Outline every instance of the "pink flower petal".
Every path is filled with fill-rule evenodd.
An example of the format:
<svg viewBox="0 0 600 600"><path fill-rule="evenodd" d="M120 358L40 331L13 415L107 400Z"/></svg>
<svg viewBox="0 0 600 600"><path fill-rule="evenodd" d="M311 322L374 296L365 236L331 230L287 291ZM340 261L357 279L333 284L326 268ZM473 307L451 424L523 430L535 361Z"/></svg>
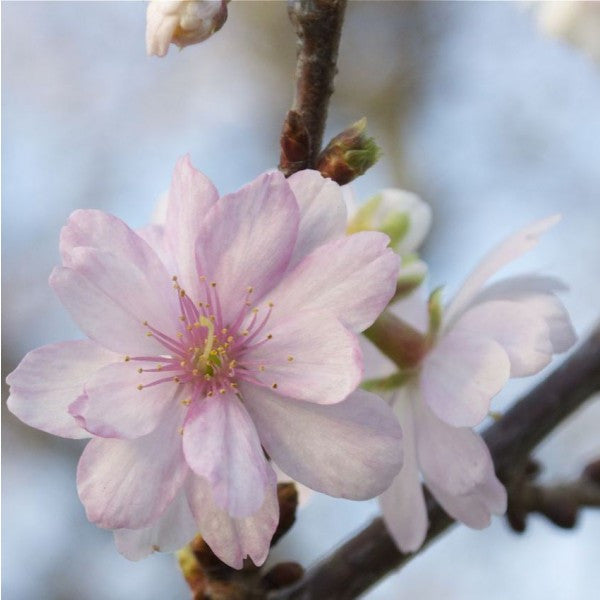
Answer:
<svg viewBox="0 0 600 600"><path fill-rule="evenodd" d="M464 310L479 291L486 281L507 264L518 258L532 249L537 245L541 235L560 221L561 215L553 215L530 225L512 235L502 242L487 255L471 273L448 307L445 316L445 320L448 325Z"/></svg>
<svg viewBox="0 0 600 600"><path fill-rule="evenodd" d="M490 469L493 473L493 467L487 447L479 435L467 427L452 427L436 417L420 399L415 405L415 414L417 457L421 470L428 485L432 485L448 494L455 495L469 493L489 476Z"/></svg>
<svg viewBox="0 0 600 600"><path fill-rule="evenodd" d="M389 239L386 235L376 232L362 232L331 241L319 247L308 256L292 271L287 274L269 297L279 308L281 316L300 310L330 310L347 326L354 331L361 331L370 325L386 306L395 290L400 258L387 247Z"/></svg>
<svg viewBox="0 0 600 600"><path fill-rule="evenodd" d="M299 209L291 189L282 174L275 172L262 175L235 193L223 197L210 211L200 227L196 252L198 275L205 275L210 282L217 282L216 290L220 299L225 324L232 321L244 306L248 288L253 287L252 301L256 302L277 284L287 267L297 238L299 218Z"/></svg>
<svg viewBox="0 0 600 600"><path fill-rule="evenodd" d="M216 203L219 197L216 189L209 179L192 166L189 154L179 160L175 168L169 193L165 229L166 241L174 258L178 270L171 275L176 274L182 287L194 298L202 298L200 285L196 268L195 249L200 225L209 211Z"/></svg>
<svg viewBox="0 0 600 600"><path fill-rule="evenodd" d="M162 515L150 526L140 529L133 530L129 529L119 529L114 532L114 538L118 551L128 559L137 561L155 552L174 552L190 542L196 534L197 528L187 500L186 494L181 490Z"/></svg>
<svg viewBox="0 0 600 600"><path fill-rule="evenodd" d="M503 387L510 375L510 364L508 356L499 343L491 339L452 331L441 339L425 359L420 378L420 388L424 399L437 416L449 424L457 427L466 426L470 427L479 424L487 415L491 400Z"/></svg>
<svg viewBox="0 0 600 600"><path fill-rule="evenodd" d="M197 400L191 406L184 426L183 445L186 460L193 471L208 480L216 504L235 518L246 517L257 511L262 505L269 474L272 470L266 460L254 425L246 410L234 393L227 392L216 396Z"/></svg>
<svg viewBox="0 0 600 600"><path fill-rule="evenodd" d="M544 318L531 308L523 303L500 300L496 300L478 304L467 309L452 328L454 333L460 332L466 335L489 337L499 343L508 355L511 367L510 377L522 377L537 373L552 361L553 348L550 339L550 330Z"/></svg>
<svg viewBox="0 0 600 600"><path fill-rule="evenodd" d="M275 463L290 477L316 490L332 496L361 500L373 497L384 491L398 472L402 463L401 431L389 405L373 394L358 390L342 402L327 407L282 397L263 389L245 383L240 388L246 405L258 429L262 444Z"/></svg>
<svg viewBox="0 0 600 600"><path fill-rule="evenodd" d="M77 474L78 493L86 511L87 518L101 527L109 529L139 529L150 525L160 517L172 501L184 482L189 471L183 455L180 429L185 413L183 406L176 410L168 411L167 416L158 428L148 435L134 440L96 438L89 442L80 458Z"/></svg>
<svg viewBox="0 0 600 600"><path fill-rule="evenodd" d="M291 269L316 248L330 240L344 236L347 222L347 211L340 186L331 180L323 177L318 171L310 170L304 170L294 174L288 178L288 182L297 200L300 210L300 222L297 242L288 268Z"/></svg>
<svg viewBox="0 0 600 600"><path fill-rule="evenodd" d="M264 343L246 353L241 365L247 361L254 365L253 376L264 386L275 389L282 395L321 404L331 404L341 401L359 385L362 374L362 356L357 337L342 325L331 313L312 311L304 311L296 313L269 330L267 335L273 336Z"/></svg>
<svg viewBox="0 0 600 600"><path fill-rule="evenodd" d="M71 214L66 225L61 229L60 244L61 255L64 267L71 267L71 254L76 247L87 247L112 254L120 260L124 262L133 264L150 278L157 277L160 282L164 279L164 267L156 254L149 245L120 219L104 212L91 210L77 210Z"/></svg>
<svg viewBox="0 0 600 600"><path fill-rule="evenodd" d="M149 387L139 390L137 386L151 383L161 377L162 373L137 373L138 365L123 361L119 363L111 364L99 370L86 382L84 395L79 398L69 407L69 411L86 430L100 437L137 438L151 433L160 423L167 409L175 407L174 398L181 390L177 383L166 383Z"/></svg>
<svg viewBox="0 0 600 600"><path fill-rule="evenodd" d="M72 341L44 346L28 353L17 367L6 379L11 388L7 403L9 410L21 420L31 426L58 436L76 439L90 437L89 433L83 429L68 412L68 406L83 393L84 385L93 373L108 363L120 360L119 356L86 339L85 341Z"/></svg>
<svg viewBox="0 0 600 600"><path fill-rule="evenodd" d="M103 293L91 280L72 269L59 267L53 270L49 282L64 306L87 336L106 348L124 354L154 355L163 353L165 349L152 338L146 336L146 331L140 319L133 315L120 304L119 300Z"/></svg>
<svg viewBox="0 0 600 600"><path fill-rule="evenodd" d="M422 487L420 479L416 453L415 428L411 405L410 395L415 393L413 389L405 387L399 389L394 400L394 411L402 428L403 436L404 462L399 474L395 477L391 485L379 498L381 508L384 521L389 531L399 548L404 552L414 552L420 548L426 536L428 525L427 511Z"/></svg>
<svg viewBox="0 0 600 600"><path fill-rule="evenodd" d="M244 518L233 518L218 506L211 493L211 486L201 477L191 477L187 487L187 497L201 534L212 550L223 562L236 569L241 569L245 558L250 557L256 566L263 564L268 554L271 540L279 521L279 508L277 497L275 474L270 470L262 504L256 512Z"/></svg>
<svg viewBox="0 0 600 600"><path fill-rule="evenodd" d="M167 242L165 236L165 227L161 224L152 224L135 231L155 252L163 264L169 274L175 274L178 270L174 258L171 254L170 250L167 246Z"/></svg>
<svg viewBox="0 0 600 600"><path fill-rule="evenodd" d="M79 247L72 250L70 257L70 268L87 278L99 289L102 294L119 304L130 314L137 318L140 323L147 321L154 327L162 331L171 331L176 329L180 312L177 292L173 288L171 279L161 263L161 277L158 273L142 271L135 265L121 259L112 253L84 247Z"/></svg>
<svg viewBox="0 0 600 600"><path fill-rule="evenodd" d="M566 286L559 280L549 277L543 277L529 274L522 276L507 278L489 286L475 297L474 303L479 303L491 300L507 300L517 302L526 306L546 321L550 331L550 339L554 353L561 353L571 348L576 341L577 337L568 314L563 304L556 296L556 292L566 290Z"/></svg>

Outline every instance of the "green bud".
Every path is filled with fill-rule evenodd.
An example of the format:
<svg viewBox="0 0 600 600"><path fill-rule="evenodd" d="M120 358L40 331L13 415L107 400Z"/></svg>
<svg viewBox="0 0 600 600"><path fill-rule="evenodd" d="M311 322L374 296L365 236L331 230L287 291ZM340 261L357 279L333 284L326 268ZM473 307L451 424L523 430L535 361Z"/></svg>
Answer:
<svg viewBox="0 0 600 600"><path fill-rule="evenodd" d="M332 139L317 159L317 168L324 177L328 177L341 185L345 185L364 173L375 164L381 155L381 151L373 139L365 135L367 121L364 117L358 121Z"/></svg>
<svg viewBox="0 0 600 600"><path fill-rule="evenodd" d="M429 338L436 338L442 323L443 311L442 300L443 286L440 286L433 291L430 296L428 302L429 324L429 329L428 334Z"/></svg>

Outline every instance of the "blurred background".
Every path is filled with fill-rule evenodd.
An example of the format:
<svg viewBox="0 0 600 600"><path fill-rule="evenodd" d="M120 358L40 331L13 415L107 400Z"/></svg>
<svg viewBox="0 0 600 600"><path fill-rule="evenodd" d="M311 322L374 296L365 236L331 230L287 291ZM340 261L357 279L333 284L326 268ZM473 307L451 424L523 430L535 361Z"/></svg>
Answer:
<svg viewBox="0 0 600 600"><path fill-rule="evenodd" d="M58 258L58 233L72 209L91 206L114 213L136 228L149 221L157 196L167 188L176 158L185 153L226 194L278 163L278 132L292 100L296 42L282 2L232 2L224 29L204 44L179 51L172 47L166 59L145 57L145 2L3 2L2 7L3 379L33 347L81 336L47 286L47 277ZM385 154L377 166L355 184L356 196L365 199L383 187L398 186L418 193L434 207L434 227L424 249L432 285L446 284L450 294L486 250L512 230L553 212L563 212L565 221L545 237L538 250L504 272L543 272L561 277L572 289L564 298L578 333L583 336L598 318L600 303L600 66L575 48L539 33L533 8L523 3L354 2L349 3L327 133L328 138L363 115ZM165 600L189 597L172 555L157 555L135 564L117 554L110 535L87 522L75 490L75 468L82 445L29 429L2 407L2 594L8 600ZM596 597L600 588L600 513L587 510L574 531L562 531L534 515L525 534L517 537L500 518L482 533L457 526L402 571L373 589L365 598L581 600ZM315 495L299 515L298 524L274 551L274 559L296 560L308 565L377 514L377 502L351 503ZM553 435L538 452L548 481L577 477L582 467L600 454L600 403L592 400ZM536 382L532 378L512 384L495 403L499 411Z"/></svg>

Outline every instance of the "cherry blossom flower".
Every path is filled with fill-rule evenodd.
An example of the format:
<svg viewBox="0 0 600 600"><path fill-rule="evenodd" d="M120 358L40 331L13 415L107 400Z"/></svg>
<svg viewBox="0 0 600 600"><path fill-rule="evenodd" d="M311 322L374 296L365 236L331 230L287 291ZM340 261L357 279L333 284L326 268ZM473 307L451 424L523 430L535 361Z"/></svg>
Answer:
<svg viewBox="0 0 600 600"><path fill-rule="evenodd" d="M167 201L166 220L136 233L117 218L94 209L74 212L60 234L61 267L54 269L49 282L66 308L89 339L49 345L30 352L7 380L11 387L8 408L24 422L43 431L70 438L90 438L78 465L77 486L89 520L114 532L118 549L129 558L138 559L155 550L171 551L187 543L199 531L217 556L238 569L247 555L257 564L264 562L278 518L275 474L264 453L290 477L329 495L360 500L378 495L387 488L401 467L400 429L383 399L356 388L362 377L362 357L356 334L371 324L393 295L399 259L388 247L388 236L372 231L345 236L346 214L339 186L312 171L299 172L287 180L278 172L265 173L245 187L220 199L211 181L195 170L186 156L177 164Z"/></svg>
<svg viewBox="0 0 600 600"><path fill-rule="evenodd" d="M175 44L181 48L204 41L223 26L227 18L227 0L151 0L148 5L147 12L146 43L148 55L156 55L162 57L166 55L170 44Z"/></svg>
<svg viewBox="0 0 600 600"><path fill-rule="evenodd" d="M473 528L487 527L492 514L503 514L506 509L506 491L496 477L490 454L481 437L472 429L488 415L492 398L502 389L509 378L533 375L549 364L554 354L566 351L576 339L567 313L555 293L565 287L556 280L539 276L513 277L486 286L487 281L500 269L534 247L540 235L557 222L558 217L551 217L534 224L511 236L488 255L470 275L441 317L438 294L433 294L429 306L416 294L396 304L392 310L424 334L426 352L417 367L402 374L405 384L398 389L382 393L391 403L403 430L404 466L392 485L380 498L384 519L398 546L404 551L416 551L423 542L428 527L426 508L419 474L438 501L451 516Z"/></svg>

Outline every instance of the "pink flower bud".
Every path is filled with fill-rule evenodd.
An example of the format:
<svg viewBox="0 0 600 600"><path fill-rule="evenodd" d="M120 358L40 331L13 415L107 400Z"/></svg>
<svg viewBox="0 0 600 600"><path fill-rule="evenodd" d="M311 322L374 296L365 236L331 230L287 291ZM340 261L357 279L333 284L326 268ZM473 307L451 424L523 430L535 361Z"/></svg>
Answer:
<svg viewBox="0 0 600 600"><path fill-rule="evenodd" d="M222 27L227 18L227 0L185 0L181 1L153 0L148 5L147 14L146 43L148 55L165 56L171 43L181 47L202 42Z"/></svg>

